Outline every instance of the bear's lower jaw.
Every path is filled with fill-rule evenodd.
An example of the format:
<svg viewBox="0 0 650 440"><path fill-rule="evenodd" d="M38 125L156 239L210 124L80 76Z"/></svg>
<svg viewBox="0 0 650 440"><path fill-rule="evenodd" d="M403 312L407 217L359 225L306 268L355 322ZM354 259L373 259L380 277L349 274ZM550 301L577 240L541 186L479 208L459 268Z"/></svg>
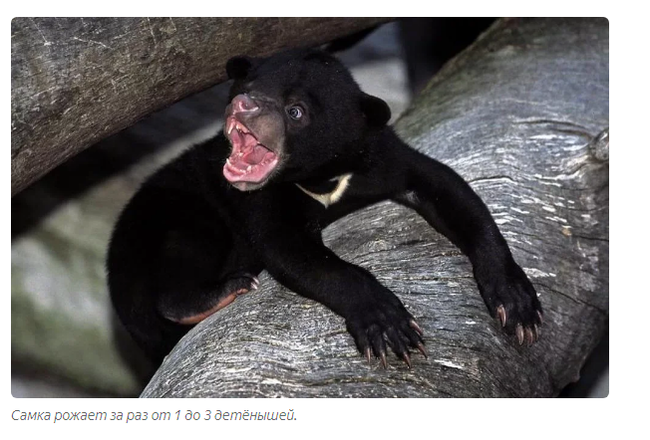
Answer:
<svg viewBox="0 0 650 440"><path fill-rule="evenodd" d="M256 150L244 155L234 150L230 157L226 161L223 168L223 174L227 181L231 183L237 188L244 191L249 187L257 187L266 180L267 180L280 161L275 153L263 146L259 144L253 148ZM242 185L246 183L255 185Z"/></svg>

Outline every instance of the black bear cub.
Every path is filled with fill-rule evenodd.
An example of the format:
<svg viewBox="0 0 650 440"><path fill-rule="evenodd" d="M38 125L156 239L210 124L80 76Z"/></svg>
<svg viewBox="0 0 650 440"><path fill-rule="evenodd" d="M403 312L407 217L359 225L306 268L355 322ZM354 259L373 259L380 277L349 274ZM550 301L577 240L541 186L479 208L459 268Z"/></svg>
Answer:
<svg viewBox="0 0 650 440"><path fill-rule="evenodd" d="M321 231L335 220L365 206L388 198L416 210L431 226L447 237L471 259L477 284L490 313L498 319L506 332L531 345L536 339L543 312L532 284L517 264L485 205L462 178L448 167L404 144L387 124L391 114L386 102L362 92L344 66L329 54L314 50L295 50L265 59L234 57L227 64L227 74L233 81L223 131L208 142L195 146L148 179L122 212L112 237L107 261L109 289L118 316L134 338L156 363L160 361L192 326L233 301L237 296L258 288L257 275L264 269L279 282L300 295L318 301L343 317L359 351L369 359L374 354L386 366L386 345L410 366L409 349L418 349L425 355L421 329L399 299L364 269L339 258L322 243Z"/></svg>

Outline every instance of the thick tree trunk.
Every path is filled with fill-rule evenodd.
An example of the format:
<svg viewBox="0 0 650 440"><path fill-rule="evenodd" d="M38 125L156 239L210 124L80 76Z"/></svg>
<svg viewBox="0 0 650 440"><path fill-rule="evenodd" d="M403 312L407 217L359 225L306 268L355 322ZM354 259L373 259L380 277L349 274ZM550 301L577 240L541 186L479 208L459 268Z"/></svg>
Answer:
<svg viewBox="0 0 650 440"><path fill-rule="evenodd" d="M515 257L533 281L546 314L540 341L530 348L521 347L510 337L504 335L481 301L468 260L413 212L386 201L337 221L325 233L326 243L341 257L369 269L384 284L398 294L424 330L429 359L414 354L412 371L392 355L385 371L376 360L369 367L345 330L344 321L322 306L293 294L263 274L261 291L245 295L192 330L170 354L143 393L144 397L352 396L356 397L517 396L553 396L577 377L584 360L608 328L608 24L606 20L562 19L500 20L470 48L445 67L395 126L402 137L415 147L456 168L485 200L509 243Z"/></svg>
<svg viewBox="0 0 650 440"><path fill-rule="evenodd" d="M363 18L235 18L231 19L193 18L15 18L12 22L12 141L11 145L12 169L12 196L51 169L88 146L130 125L150 113L224 80L226 60L235 55L263 56L284 48L320 44L382 22L387 19Z"/></svg>

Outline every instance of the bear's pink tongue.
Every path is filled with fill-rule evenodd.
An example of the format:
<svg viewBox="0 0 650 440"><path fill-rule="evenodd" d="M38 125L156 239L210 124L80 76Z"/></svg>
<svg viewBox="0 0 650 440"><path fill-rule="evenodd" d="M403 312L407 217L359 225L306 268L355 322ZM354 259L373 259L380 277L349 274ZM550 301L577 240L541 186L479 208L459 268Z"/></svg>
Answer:
<svg viewBox="0 0 650 440"><path fill-rule="evenodd" d="M224 177L230 182L251 182L256 183L265 179L275 167L278 161L275 153L258 143L257 139L250 133L244 133L234 128L229 135L232 146L232 151L224 166L223 171Z"/></svg>

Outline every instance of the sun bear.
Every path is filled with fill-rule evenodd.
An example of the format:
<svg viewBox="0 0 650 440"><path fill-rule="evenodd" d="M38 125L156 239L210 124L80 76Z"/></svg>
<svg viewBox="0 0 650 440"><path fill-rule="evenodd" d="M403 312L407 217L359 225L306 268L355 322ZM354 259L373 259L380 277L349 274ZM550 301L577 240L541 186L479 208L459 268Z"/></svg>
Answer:
<svg viewBox="0 0 650 440"><path fill-rule="evenodd" d="M110 244L107 261L109 291L120 320L143 349L158 363L191 327L245 293L259 288L258 274L264 270L288 289L322 304L343 317L358 350L370 360L375 355L386 366L387 347L410 366L410 350L418 350L426 356L422 329L394 293L379 283L369 271L341 259L322 243L321 231L333 221L365 206L389 199L414 209L434 228L448 238L470 259L478 288L491 315L497 318L506 332L531 345L537 339L543 313L532 284L516 262L484 203L461 177L445 165L407 146L387 124L391 110L382 99L363 93L347 70L335 57L321 50L293 50L264 59L236 57L229 60L225 69L233 82L223 130L214 138L192 148L154 174L142 186L119 216Z"/></svg>

